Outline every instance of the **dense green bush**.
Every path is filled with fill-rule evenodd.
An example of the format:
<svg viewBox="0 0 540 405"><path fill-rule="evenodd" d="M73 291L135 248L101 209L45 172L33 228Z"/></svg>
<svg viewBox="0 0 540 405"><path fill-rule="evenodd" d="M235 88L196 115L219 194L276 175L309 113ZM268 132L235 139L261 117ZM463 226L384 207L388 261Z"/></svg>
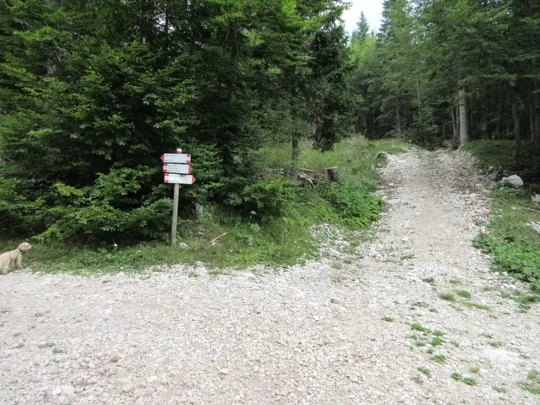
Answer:
<svg viewBox="0 0 540 405"><path fill-rule="evenodd" d="M332 205L341 221L345 224L357 228L363 228L379 218L382 205L382 201L379 197L372 194L374 183L358 182L360 183L354 183L338 184L334 183L325 186L319 187L324 198Z"/></svg>

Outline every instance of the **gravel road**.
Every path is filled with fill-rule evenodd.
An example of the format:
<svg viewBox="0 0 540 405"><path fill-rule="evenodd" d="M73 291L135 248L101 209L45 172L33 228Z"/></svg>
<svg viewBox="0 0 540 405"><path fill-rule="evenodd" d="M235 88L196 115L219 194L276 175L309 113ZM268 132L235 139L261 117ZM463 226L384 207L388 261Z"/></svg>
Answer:
<svg viewBox="0 0 540 405"><path fill-rule="evenodd" d="M325 249L320 260L287 269L271 271L239 271L215 277L201 268L178 266L159 272L93 277L33 274L28 270L0 277L0 404L470 404L539 404L540 398L518 387L532 369L540 370L539 305L520 313L517 303L501 294L527 288L489 270L489 259L471 246L472 239L480 230L476 220L487 218L489 205L482 182L474 176L469 155L459 152L431 154L413 150L404 155L391 156L380 192L389 203L375 239L358 246L355 256L347 256L347 241ZM453 293L454 302L439 298L444 293ZM470 291L470 298L455 295L457 290ZM346 261L337 267L335 254ZM457 372L462 381L451 378Z"/></svg>

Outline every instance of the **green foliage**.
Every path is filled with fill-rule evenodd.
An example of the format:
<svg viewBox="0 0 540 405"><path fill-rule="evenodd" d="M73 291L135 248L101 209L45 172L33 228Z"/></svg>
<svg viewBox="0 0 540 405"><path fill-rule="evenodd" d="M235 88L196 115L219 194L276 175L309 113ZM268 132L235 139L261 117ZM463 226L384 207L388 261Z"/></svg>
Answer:
<svg viewBox="0 0 540 405"><path fill-rule="evenodd" d="M290 210L293 202L299 193L296 191L298 184L292 181L277 178L269 180L263 180L244 188L242 195L243 203L243 209L261 218L285 216L286 211Z"/></svg>
<svg viewBox="0 0 540 405"><path fill-rule="evenodd" d="M115 240L124 245L165 240L171 208L169 187L164 186L159 157L180 147L193 155L193 167L198 183L181 191L181 219L192 219L196 204L228 206L243 213L250 206L270 221L281 214L291 194L273 178L270 185L262 184L264 173L255 169L254 150L271 141L278 129L284 137L313 138L320 149L331 149L335 142L349 134L351 96L348 87L346 36L338 21L343 10L341 2L323 0L296 6L287 0L246 2L230 1L175 3L161 0L144 3L105 0L98 2L44 2L15 0L1 5L0 29L0 230L10 236L37 236L46 243L71 242L108 246ZM285 128L276 126L286 116L290 125ZM322 122L314 137L311 124ZM276 190L276 202L270 196Z"/></svg>
<svg viewBox="0 0 540 405"><path fill-rule="evenodd" d="M458 290L460 291L456 291L456 295L457 295L463 298L467 298L467 299L472 297L472 295L469 291L463 290Z"/></svg>
<svg viewBox="0 0 540 405"><path fill-rule="evenodd" d="M527 381L523 382L522 382L518 385L524 390L529 392L534 395L540 395L540 372L534 370L529 373L527 377Z"/></svg>
<svg viewBox="0 0 540 405"><path fill-rule="evenodd" d="M291 265L297 263L300 258L311 258L315 254L318 240L310 233L311 225L323 222L346 224L348 219L311 187L285 179L278 173L271 175L265 172L265 177L246 186L241 179L236 184L237 194L230 193L230 201L220 205L206 203L204 216L196 219L182 219L179 229L179 241L186 245L171 247L159 241L137 243L137 232L150 232L154 224L159 224L157 213L133 211L123 212L116 209L115 201L135 204L144 170L119 169L98 177L95 187L79 188L59 183L51 190L59 204L46 212L48 216L58 215L59 219L39 238L32 242L34 248L25 257L25 262L35 270L50 272L69 271L76 273L105 273L123 270L138 271L153 265L204 262L211 268L245 267L255 264ZM361 183L368 199L374 186L375 170L372 166L381 150L400 150L393 142L371 143L356 139L343 141L337 144L333 152L324 153L308 148L303 149L305 166L312 167L334 166L340 156L344 181L350 184ZM215 154L208 152L206 164L199 163L199 170L207 175L208 182L196 193L213 194L219 186L232 188L231 184L212 183L216 165ZM95 234L112 236L115 241L82 245L78 243L57 243L69 232L90 241ZM161 234L162 240L168 236L170 216L170 199L158 199L154 203L164 205L162 220L166 227ZM267 161L273 163L275 155L281 156L283 148L265 148ZM19 243L17 239L0 240L0 250L10 250ZM227 232L214 247L207 242ZM261 157L261 167L273 167L264 162ZM54 232L64 232L61 236L49 235ZM194 202L201 194L193 194ZM156 225L156 238L160 236ZM192 191L183 189L187 193Z"/></svg>
<svg viewBox="0 0 540 405"><path fill-rule="evenodd" d="M540 291L540 257L537 253L540 249L540 235L526 224L536 220L535 214L515 207L527 206L531 204L524 199L524 190L498 187L493 190L493 211L498 214L493 216L488 226L489 233L479 235L474 242L475 246L490 254L496 270L505 271L522 280L530 282L533 289Z"/></svg>
<svg viewBox="0 0 540 405"><path fill-rule="evenodd" d="M428 369L424 367L418 367L418 369L416 369L426 376L429 377L431 376L431 371Z"/></svg>
<svg viewBox="0 0 540 405"><path fill-rule="evenodd" d="M430 361L431 360L437 363L441 364L445 362L446 361L446 357L443 355L437 355L430 357Z"/></svg>

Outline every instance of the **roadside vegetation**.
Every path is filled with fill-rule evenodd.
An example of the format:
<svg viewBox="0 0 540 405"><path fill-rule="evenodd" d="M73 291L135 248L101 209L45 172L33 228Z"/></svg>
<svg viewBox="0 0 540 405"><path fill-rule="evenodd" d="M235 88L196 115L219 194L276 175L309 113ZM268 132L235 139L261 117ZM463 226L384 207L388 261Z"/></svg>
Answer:
<svg viewBox="0 0 540 405"><path fill-rule="evenodd" d="M526 182L525 187L516 188L499 184L495 185L491 193L493 199L491 220L486 224L487 232L480 235L475 239L474 245L491 255L494 267L498 271L507 272L517 278L531 283L533 290L540 292L540 233L530 225L540 223L540 206L531 200L531 195L539 193L540 177L534 169L535 161L532 144L525 148L521 159L516 164L513 158L514 147L512 141L474 141L466 145L464 149L472 153L481 169L495 174L497 181L502 176L517 174Z"/></svg>
<svg viewBox="0 0 540 405"><path fill-rule="evenodd" d="M381 200L373 194L377 183L377 168L384 166L387 160L387 154L404 153L404 145L395 140L371 141L358 137L340 141L332 152L323 153L310 147L308 141L301 146L299 159L301 172L312 181L291 181L284 174L290 161L290 147L286 144L263 148L258 151L260 170L266 173L260 181L247 188L243 196L249 203L245 215L216 205L204 206L204 216L190 220L183 220L179 227L179 240L177 246L171 247L166 241L147 242L128 246L108 245L94 246L72 243L43 242L38 239L31 240L35 248L25 256L25 264L31 265L33 270L50 272L63 271L78 273L133 271L141 270L156 265L201 262L210 267L244 267L257 264L270 265L291 265L316 256L318 243L322 240L311 228L319 223L329 223L350 231L365 229L378 218L383 205ZM340 183L334 183L323 179L326 167L339 167ZM0 250L11 249L18 244L18 239L0 240ZM212 244L210 242L219 236L223 236Z"/></svg>

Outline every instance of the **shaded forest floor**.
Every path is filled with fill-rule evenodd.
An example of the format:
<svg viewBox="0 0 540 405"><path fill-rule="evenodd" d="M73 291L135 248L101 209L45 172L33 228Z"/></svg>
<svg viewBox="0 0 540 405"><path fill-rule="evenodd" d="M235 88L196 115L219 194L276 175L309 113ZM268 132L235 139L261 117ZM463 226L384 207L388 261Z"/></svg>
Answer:
<svg viewBox="0 0 540 405"><path fill-rule="evenodd" d="M539 390L540 340L538 333L538 305L526 310L510 298L529 287L490 270L489 259L471 244L488 217L490 208L486 185L474 173L470 156L461 152L428 153L411 149L406 155L390 156L379 192L389 204L374 240L353 247L354 253L339 265L325 257L283 270L238 272L215 276L201 267L178 265L164 271L127 275L123 273L90 278L67 275L36 275L29 272L11 273L2 279L0 290L0 333L2 378L0 394L1 403L142 404L252 404L367 404L390 403L535 404Z"/></svg>

